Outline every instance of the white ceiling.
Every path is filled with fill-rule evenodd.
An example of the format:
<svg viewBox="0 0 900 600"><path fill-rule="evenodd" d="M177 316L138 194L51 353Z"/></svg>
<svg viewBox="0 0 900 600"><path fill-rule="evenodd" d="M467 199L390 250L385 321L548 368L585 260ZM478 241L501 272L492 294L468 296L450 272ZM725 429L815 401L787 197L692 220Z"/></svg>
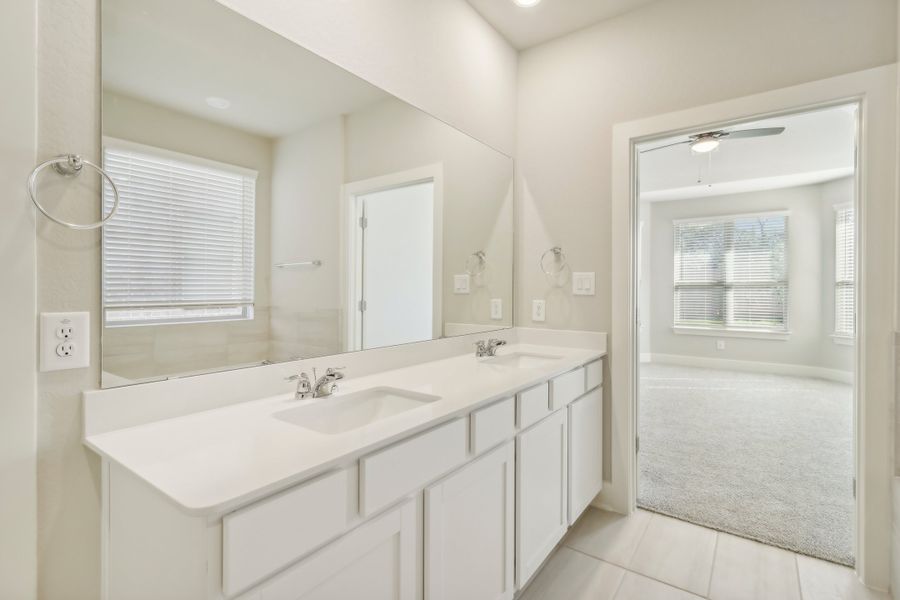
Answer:
<svg viewBox="0 0 900 600"><path fill-rule="evenodd" d="M538 5L526 8L517 6L512 0L467 0L479 13L517 49L521 50L541 43L638 8L657 0L542 0Z"/></svg>
<svg viewBox="0 0 900 600"><path fill-rule="evenodd" d="M738 130L760 127L786 127L784 133L776 136L728 140L723 138L718 149L706 155L693 153L687 144L640 154L639 170L641 199L648 201L676 200L797 186L827 181L851 175L854 171L855 157L855 106L842 106L811 112L756 121L724 129ZM638 146L639 151L686 139L686 135L648 141Z"/></svg>
<svg viewBox="0 0 900 600"><path fill-rule="evenodd" d="M348 113L386 97L386 93L297 45L237 14L213 0L103 0L102 72L104 89L124 94L203 118L269 137L280 137L333 116ZM230 107L224 110L212 108L206 104L206 97L221 97L230 101Z"/></svg>

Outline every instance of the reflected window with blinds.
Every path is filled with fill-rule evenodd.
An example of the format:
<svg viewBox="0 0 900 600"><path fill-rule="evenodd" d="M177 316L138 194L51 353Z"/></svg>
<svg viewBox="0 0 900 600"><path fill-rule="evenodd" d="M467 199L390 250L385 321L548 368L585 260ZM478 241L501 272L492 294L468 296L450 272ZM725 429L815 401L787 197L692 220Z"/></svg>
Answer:
<svg viewBox="0 0 900 600"><path fill-rule="evenodd" d="M852 338L855 334L855 242L854 238L855 224L855 218L853 206L848 204L835 207L835 280L834 301L835 311L834 334L839 337Z"/></svg>
<svg viewBox="0 0 900 600"><path fill-rule="evenodd" d="M116 215L102 230L102 297L106 327L172 323L190 323L253 318L254 297L254 230L256 171L120 140L105 139L104 144L104 168L114 180L120 192L120 206ZM108 211L114 201L108 183L104 192L104 205Z"/></svg>
<svg viewBox="0 0 900 600"><path fill-rule="evenodd" d="M788 298L787 213L767 213L674 221L674 327L687 329L693 328L787 333Z"/></svg>

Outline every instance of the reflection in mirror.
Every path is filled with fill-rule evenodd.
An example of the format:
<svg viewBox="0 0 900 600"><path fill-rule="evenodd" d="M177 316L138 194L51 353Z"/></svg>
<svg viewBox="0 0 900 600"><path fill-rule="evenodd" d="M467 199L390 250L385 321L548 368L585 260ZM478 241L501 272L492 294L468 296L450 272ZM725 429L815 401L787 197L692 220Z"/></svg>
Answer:
<svg viewBox="0 0 900 600"><path fill-rule="evenodd" d="M102 232L103 387L439 338L511 326L513 249L512 159L337 67L212 0L102 0L103 163L121 190L120 212Z"/></svg>

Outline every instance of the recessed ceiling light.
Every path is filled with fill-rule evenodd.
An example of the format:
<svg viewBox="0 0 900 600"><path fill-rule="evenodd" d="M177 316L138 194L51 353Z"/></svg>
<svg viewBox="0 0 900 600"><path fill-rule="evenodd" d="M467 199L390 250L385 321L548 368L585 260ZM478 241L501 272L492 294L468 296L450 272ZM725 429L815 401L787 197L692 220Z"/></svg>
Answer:
<svg viewBox="0 0 900 600"><path fill-rule="evenodd" d="M532 7L540 3L541 0L512 0L515 4L521 7Z"/></svg>
<svg viewBox="0 0 900 600"><path fill-rule="evenodd" d="M206 102L210 107L223 110L229 108L232 103L227 99L219 97L212 96L206 98Z"/></svg>
<svg viewBox="0 0 900 600"><path fill-rule="evenodd" d="M700 153L708 153L718 148L720 141L714 137L701 137L692 143L690 147L693 152Z"/></svg>

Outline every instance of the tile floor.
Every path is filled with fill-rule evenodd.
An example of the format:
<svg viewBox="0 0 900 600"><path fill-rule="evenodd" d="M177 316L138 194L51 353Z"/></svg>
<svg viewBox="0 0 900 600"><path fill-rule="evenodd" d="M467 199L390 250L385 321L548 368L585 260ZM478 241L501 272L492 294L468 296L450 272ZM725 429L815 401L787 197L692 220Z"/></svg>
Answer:
<svg viewBox="0 0 900 600"><path fill-rule="evenodd" d="M696 600L701 597L715 600L889 600L889 595L870 590L861 585L851 569L653 513L639 510L629 517L589 508L523 594L520 600Z"/></svg>

